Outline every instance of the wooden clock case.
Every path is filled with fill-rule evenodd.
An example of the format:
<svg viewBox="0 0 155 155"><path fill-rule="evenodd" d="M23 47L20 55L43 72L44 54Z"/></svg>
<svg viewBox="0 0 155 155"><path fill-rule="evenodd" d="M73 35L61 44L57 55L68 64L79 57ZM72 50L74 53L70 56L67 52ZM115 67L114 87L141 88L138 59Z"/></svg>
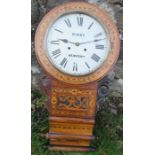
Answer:
<svg viewBox="0 0 155 155"><path fill-rule="evenodd" d="M96 104L97 82L99 80L105 76L113 66L118 58L120 45L119 38L116 26L113 23L110 17L104 12L94 5L83 2L70 2L59 6L49 11L41 21L37 29L35 37L35 48L37 59L41 66L45 71L51 78L51 89L49 95L48 109L49 113L49 132L46 136L49 140L50 145L49 148L50 150L63 151L93 151L93 148L89 147L90 143L94 138L93 133L93 128L95 121ZM52 65L47 57L45 48L44 41L48 27L60 16L71 12L82 12L94 17L100 22L105 29L109 38L111 47L108 55L102 66L92 73L84 76L72 76L61 72Z"/></svg>

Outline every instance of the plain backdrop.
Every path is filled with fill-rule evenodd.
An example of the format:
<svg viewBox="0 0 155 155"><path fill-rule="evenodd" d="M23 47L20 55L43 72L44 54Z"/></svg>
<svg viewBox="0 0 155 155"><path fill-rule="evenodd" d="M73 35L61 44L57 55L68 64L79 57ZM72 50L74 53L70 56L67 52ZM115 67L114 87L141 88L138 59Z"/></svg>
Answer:
<svg viewBox="0 0 155 155"><path fill-rule="evenodd" d="M149 0L145 1L139 0L124 0L124 70L123 68L124 76L124 151L124 155L155 155L154 145L155 146L154 138L155 140L155 8L155 0ZM13 1L1 1L0 4L0 155L31 155L31 46L31 1L19 0L15 0Z"/></svg>

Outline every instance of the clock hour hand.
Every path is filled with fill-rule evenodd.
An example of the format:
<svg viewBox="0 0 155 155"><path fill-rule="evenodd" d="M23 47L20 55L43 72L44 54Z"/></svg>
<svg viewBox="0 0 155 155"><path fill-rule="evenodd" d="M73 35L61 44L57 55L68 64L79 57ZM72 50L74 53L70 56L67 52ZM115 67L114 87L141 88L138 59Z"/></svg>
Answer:
<svg viewBox="0 0 155 155"><path fill-rule="evenodd" d="M76 43L69 41L66 39L57 39L65 43L69 43L74 44Z"/></svg>
<svg viewBox="0 0 155 155"><path fill-rule="evenodd" d="M84 42L79 43L81 46L81 44L85 44L95 42L97 42L101 40L105 40L103 39L95 39L95 40Z"/></svg>

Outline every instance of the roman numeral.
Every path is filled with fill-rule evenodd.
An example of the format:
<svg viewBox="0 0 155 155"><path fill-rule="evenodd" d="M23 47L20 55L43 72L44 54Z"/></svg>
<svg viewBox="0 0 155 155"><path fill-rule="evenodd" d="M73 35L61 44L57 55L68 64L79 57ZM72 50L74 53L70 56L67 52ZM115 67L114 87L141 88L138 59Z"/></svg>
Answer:
<svg viewBox="0 0 155 155"><path fill-rule="evenodd" d="M78 68L77 63L74 62L73 65L73 71L78 71Z"/></svg>
<svg viewBox="0 0 155 155"><path fill-rule="evenodd" d="M102 35L102 32L99 33L94 36L94 37L98 37Z"/></svg>
<svg viewBox="0 0 155 155"><path fill-rule="evenodd" d="M65 68L68 62L67 58L63 58L63 59L60 64L62 66Z"/></svg>
<svg viewBox="0 0 155 155"><path fill-rule="evenodd" d="M101 59L100 58L98 55L94 54L90 57L96 62L97 62Z"/></svg>
<svg viewBox="0 0 155 155"><path fill-rule="evenodd" d="M59 45L59 40L54 40L49 42L52 44L55 44Z"/></svg>
<svg viewBox="0 0 155 155"><path fill-rule="evenodd" d="M77 17L77 22L79 26L82 26L83 24L83 17Z"/></svg>
<svg viewBox="0 0 155 155"><path fill-rule="evenodd" d="M90 67L86 61L85 64L90 70Z"/></svg>
<svg viewBox="0 0 155 155"><path fill-rule="evenodd" d="M58 50L52 51L52 55L55 59L56 58L61 55L61 53L60 49L56 49Z"/></svg>
<svg viewBox="0 0 155 155"><path fill-rule="evenodd" d="M104 45L96 45L95 48L98 49L104 49Z"/></svg>
<svg viewBox="0 0 155 155"><path fill-rule="evenodd" d="M55 28L54 30L58 32L62 33L64 32L60 30Z"/></svg>
<svg viewBox="0 0 155 155"><path fill-rule="evenodd" d="M65 22L68 27L72 27L71 23L69 19L68 19L66 20L65 21Z"/></svg>
<svg viewBox="0 0 155 155"><path fill-rule="evenodd" d="M91 25L95 24L93 22L89 25L88 30L93 26Z"/></svg>

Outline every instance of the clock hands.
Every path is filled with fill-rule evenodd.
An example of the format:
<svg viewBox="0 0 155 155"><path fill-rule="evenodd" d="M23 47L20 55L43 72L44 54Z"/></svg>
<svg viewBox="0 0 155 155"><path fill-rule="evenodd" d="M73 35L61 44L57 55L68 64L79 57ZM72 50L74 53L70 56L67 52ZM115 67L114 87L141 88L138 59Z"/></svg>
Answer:
<svg viewBox="0 0 155 155"><path fill-rule="evenodd" d="M81 44L78 42L72 42L66 39L57 39L65 43L70 43L75 45L78 46Z"/></svg>
<svg viewBox="0 0 155 155"><path fill-rule="evenodd" d="M82 43L76 42L72 42L66 39L57 39L65 43L69 43L73 44L77 46L84 44L95 42L97 42L101 40L105 40L103 39L96 39L91 41L81 42Z"/></svg>

